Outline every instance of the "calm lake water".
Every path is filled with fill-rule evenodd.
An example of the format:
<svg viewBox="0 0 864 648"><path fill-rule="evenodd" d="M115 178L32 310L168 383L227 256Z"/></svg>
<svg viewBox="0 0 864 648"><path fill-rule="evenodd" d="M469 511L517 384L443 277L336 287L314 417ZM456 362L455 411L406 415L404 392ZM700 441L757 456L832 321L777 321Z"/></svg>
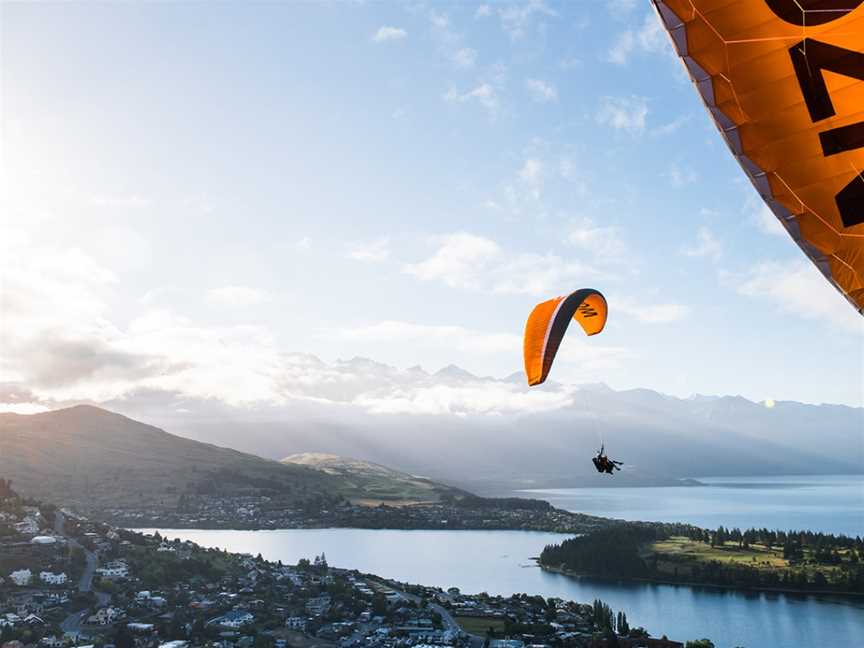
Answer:
<svg viewBox="0 0 864 648"><path fill-rule="evenodd" d="M572 578L541 571L531 560L546 544L558 542L567 536L545 533L513 531L422 531L339 529L259 531L203 530L159 530L166 537L188 539L205 546L243 552L289 563L324 552L332 566L352 568L403 581L443 587L456 586L466 593L486 592L505 595L521 592L587 602L599 597L617 610L625 610L631 625L642 625L656 636L665 633L677 640L710 637L719 648L775 648L835 646L858 646L864 644L864 601L836 601L826 598L772 594L746 594L681 586L631 584Z"/></svg>
<svg viewBox="0 0 864 648"><path fill-rule="evenodd" d="M835 476L737 477L699 478L707 486L695 487L681 487L526 490L516 494L547 500L559 508L602 516L631 520L685 522L708 528L715 528L720 525L735 528L804 529L864 536L864 476Z"/></svg>
<svg viewBox="0 0 864 648"><path fill-rule="evenodd" d="M720 648L777 648L864 645L864 601L824 597L735 592L682 586L635 584L574 578L542 572L531 560L547 544L559 542L568 536L547 533L508 531L426 531L323 529L262 531L159 530L164 535L192 540L204 546L223 548L290 563L325 552L330 563L404 581L444 587L456 586L468 593L486 592L504 595L521 592L589 602L598 597L628 615L631 625L642 625L657 637L664 632L677 641L708 637ZM565 509L627 519L682 521L708 527L806 528L831 532L864 535L864 480L860 477L820 477L754 478L711 478L707 487L543 490L528 492Z"/></svg>

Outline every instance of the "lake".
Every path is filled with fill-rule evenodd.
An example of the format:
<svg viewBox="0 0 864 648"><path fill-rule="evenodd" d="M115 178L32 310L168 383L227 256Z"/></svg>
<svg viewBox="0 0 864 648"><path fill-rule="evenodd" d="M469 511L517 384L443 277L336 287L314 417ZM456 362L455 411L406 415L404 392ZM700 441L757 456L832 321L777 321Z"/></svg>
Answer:
<svg viewBox="0 0 864 648"><path fill-rule="evenodd" d="M206 530L159 530L164 535L192 540L202 545L258 555L292 564L325 552L331 565L355 569L409 582L444 587L456 586L465 592L509 595L518 591L591 603L596 597L627 613L631 626L642 625L655 636L664 633L677 640L709 637L720 648L784 648L796 646L864 645L864 600L762 593L746 593L682 586L641 584L573 578L541 571L531 560L547 544L561 542L565 535L518 531L425 531L336 529L258 531ZM864 477L833 476L827 477L709 478L704 487L567 489L520 492L570 510L634 520L679 521L705 526L791 528L864 535Z"/></svg>
<svg viewBox="0 0 864 648"><path fill-rule="evenodd" d="M684 522L707 528L728 527L808 530L864 536L864 476L723 477L699 478L706 486L687 487L543 489L517 491L517 495L543 499L566 510L629 520Z"/></svg>
<svg viewBox="0 0 864 648"><path fill-rule="evenodd" d="M736 592L682 586L635 584L572 578L542 571L530 560L547 544L557 542L568 536L547 533L515 531L425 531L338 529L290 530L264 531L202 530L159 530L165 537L188 539L205 546L258 555L292 564L304 557L311 558L324 551L330 565L355 569L408 582L444 587L457 586L465 593L485 592L504 595L523 592L586 602L599 598L627 614L631 626L642 625L657 637L664 632L674 639L711 638L719 648L776 648L825 646L825 637L831 637L831 645L860 645L864 640L864 601L840 601L825 597Z"/></svg>

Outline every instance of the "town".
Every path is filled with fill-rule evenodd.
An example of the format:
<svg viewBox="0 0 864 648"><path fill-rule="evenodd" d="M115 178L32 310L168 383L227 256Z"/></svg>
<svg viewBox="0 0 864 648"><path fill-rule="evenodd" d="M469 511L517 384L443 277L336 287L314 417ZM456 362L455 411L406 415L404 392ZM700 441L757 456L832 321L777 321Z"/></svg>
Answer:
<svg viewBox="0 0 864 648"><path fill-rule="evenodd" d="M201 646L216 648L371 647L389 648L442 646L488 648L626 646L681 647L682 643L650 637L642 628L631 628L623 611L616 613L599 600L589 604L518 594L505 598L389 581L375 576L329 566L323 554L290 566L253 556L200 547L190 542L149 535L77 517L54 506L19 498L4 481L0 486L0 642L3 648L181 648Z"/></svg>
<svg viewBox="0 0 864 648"><path fill-rule="evenodd" d="M299 504L280 503L277 498L264 495L246 496L187 496L183 495L174 511L160 506L132 510L118 508L94 511L93 516L127 528L195 528L202 529L221 528L244 529L329 528L347 527L356 528L424 529L527 530L568 533L584 533L615 524L613 520L557 509L545 501L519 498L485 498L474 496L446 499L440 502L395 506L382 502L375 506L354 504L347 500L318 498Z"/></svg>

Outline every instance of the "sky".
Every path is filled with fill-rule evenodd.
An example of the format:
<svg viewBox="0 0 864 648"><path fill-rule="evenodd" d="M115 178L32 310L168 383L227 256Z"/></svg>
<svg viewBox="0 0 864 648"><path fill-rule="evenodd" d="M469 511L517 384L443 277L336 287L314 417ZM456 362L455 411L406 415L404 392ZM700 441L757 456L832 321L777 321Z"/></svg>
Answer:
<svg viewBox="0 0 864 648"><path fill-rule="evenodd" d="M806 259L762 203L717 133L647 0L554 3L532 0L496 3L339 2L273 3L3 3L0 7L2 195L0 255L0 409L31 412L78 401L122 405L148 399L181 415L197 406L250 414L303 403L345 403L374 414L415 411L478 416L561 406L571 385L603 382L615 389L647 388L684 398L694 394L741 395L752 400L864 405L864 321ZM479 381L449 369L432 385L415 377L453 364L477 376L504 378L522 369L521 333L534 304L581 287L599 288L611 304L606 331L588 339L575 327L561 348L551 385L529 391L515 380Z"/></svg>

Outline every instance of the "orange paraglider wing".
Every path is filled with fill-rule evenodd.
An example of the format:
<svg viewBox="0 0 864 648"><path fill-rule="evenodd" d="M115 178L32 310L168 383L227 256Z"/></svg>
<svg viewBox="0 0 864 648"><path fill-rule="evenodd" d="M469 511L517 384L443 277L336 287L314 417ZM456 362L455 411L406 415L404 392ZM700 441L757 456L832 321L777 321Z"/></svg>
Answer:
<svg viewBox="0 0 864 648"><path fill-rule="evenodd" d="M546 380L559 347L571 319L575 319L587 335L594 335L602 331L607 319L607 303L601 292L591 289L581 289L565 297L560 297L540 303L533 310L526 323L523 346L525 370L529 386L540 384Z"/></svg>
<svg viewBox="0 0 864 648"><path fill-rule="evenodd" d="M697 89L726 142L768 207L818 269L860 312L864 312L864 0L652 0Z"/></svg>

